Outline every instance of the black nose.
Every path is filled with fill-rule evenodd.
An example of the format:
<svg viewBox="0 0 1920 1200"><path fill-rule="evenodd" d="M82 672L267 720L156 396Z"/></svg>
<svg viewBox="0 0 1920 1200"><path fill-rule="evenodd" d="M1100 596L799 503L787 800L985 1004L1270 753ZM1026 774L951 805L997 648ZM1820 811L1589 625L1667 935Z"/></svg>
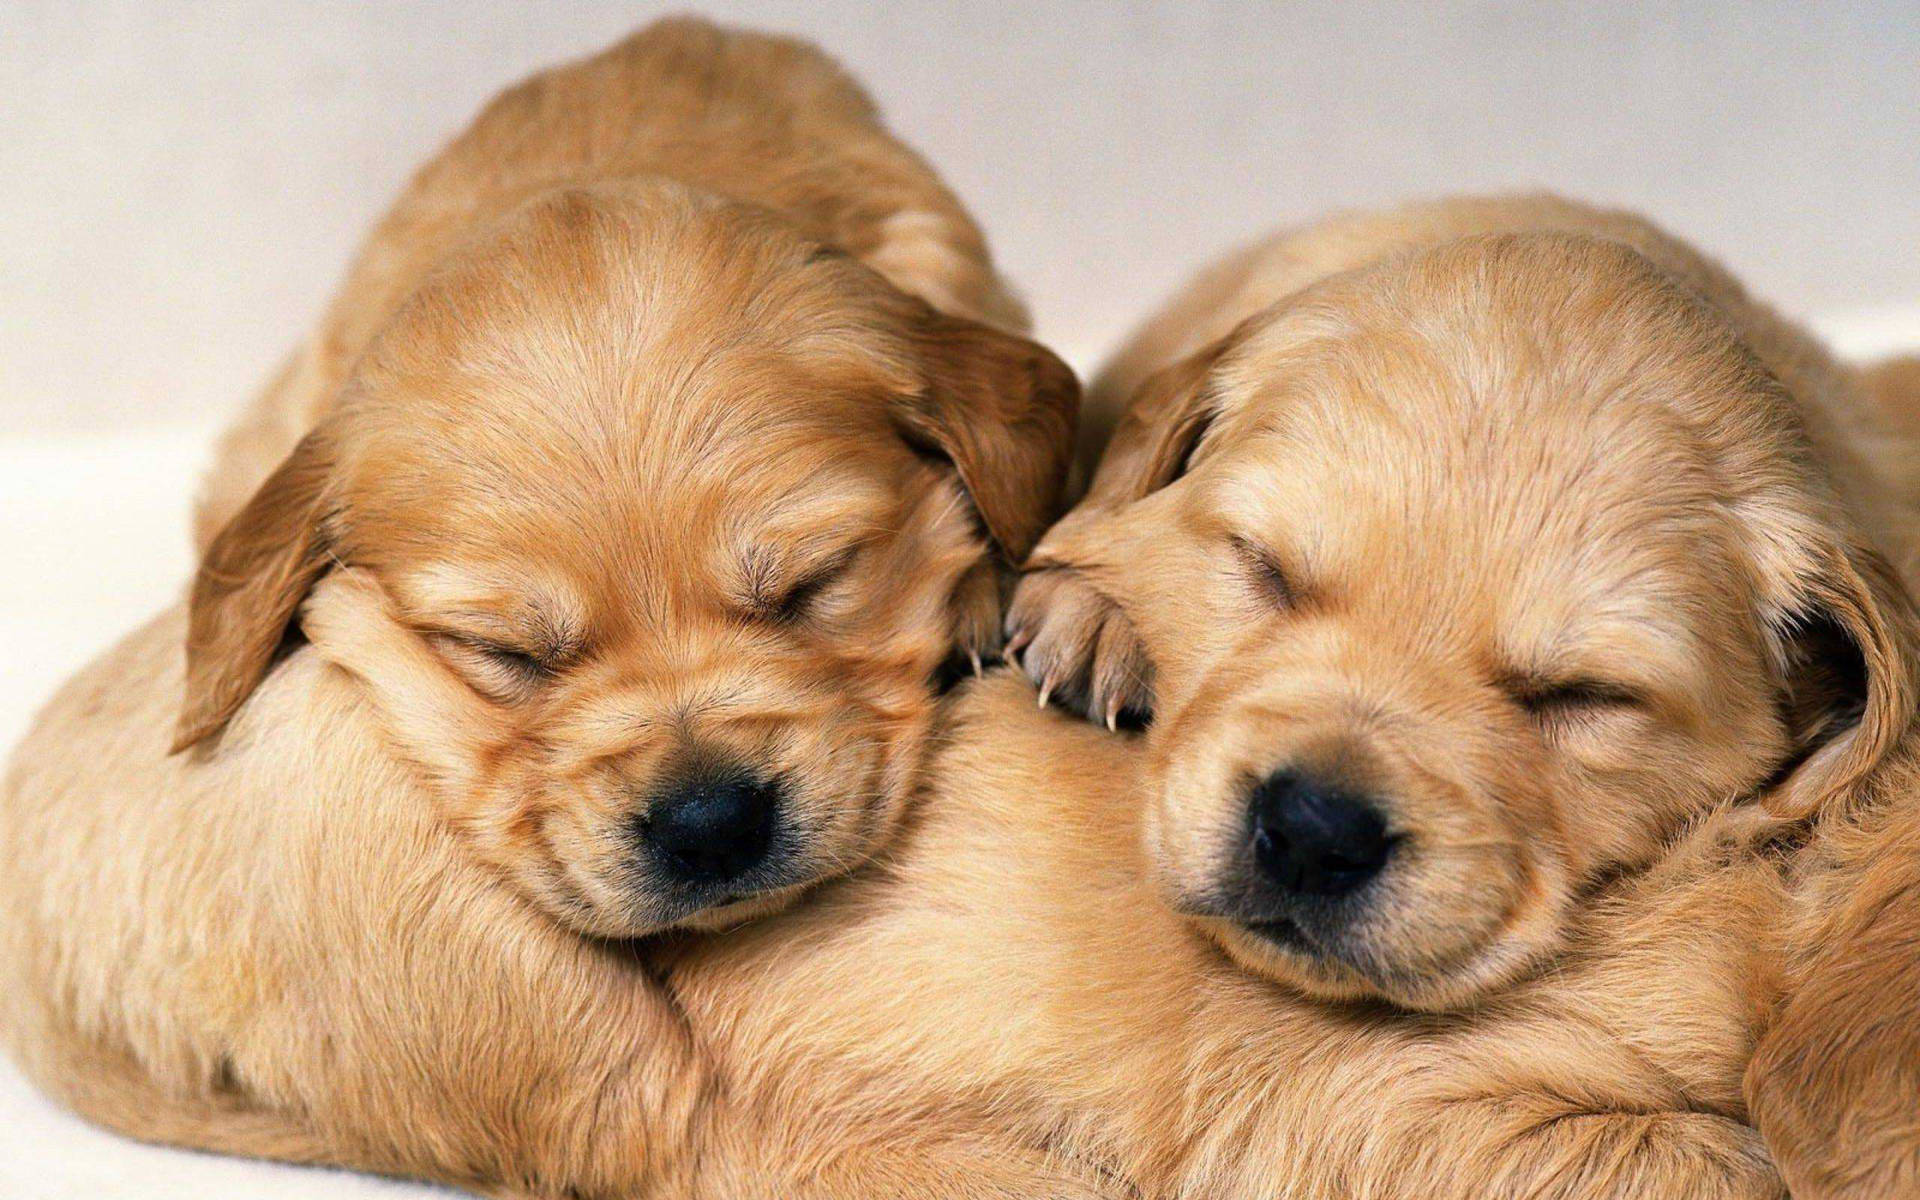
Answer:
<svg viewBox="0 0 1920 1200"><path fill-rule="evenodd" d="M657 796L647 814L643 833L668 869L688 882L726 882L744 874L765 860L772 842L781 800L779 784L763 781L749 775L728 773L698 777L681 782Z"/></svg>
<svg viewBox="0 0 1920 1200"><path fill-rule="evenodd" d="M1379 873L1392 851L1392 842L1377 808L1365 798L1298 773L1279 770L1255 787L1250 801L1254 858L1260 876L1274 887L1291 894L1326 897L1342 896L1359 888Z"/></svg>

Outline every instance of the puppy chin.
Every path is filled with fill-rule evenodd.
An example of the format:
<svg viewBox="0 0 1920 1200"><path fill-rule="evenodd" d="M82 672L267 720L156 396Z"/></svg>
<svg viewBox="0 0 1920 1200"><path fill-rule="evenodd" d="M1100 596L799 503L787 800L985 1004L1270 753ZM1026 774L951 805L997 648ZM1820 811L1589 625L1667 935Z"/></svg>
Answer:
<svg viewBox="0 0 1920 1200"><path fill-rule="evenodd" d="M1303 929L1285 922L1256 926L1218 917L1194 918L1238 966L1322 1002L1374 1001L1415 1012L1439 1013L1472 1008L1534 976L1559 942L1560 921L1556 907L1542 905L1493 937L1447 950L1442 960L1396 961L1364 947L1320 946Z"/></svg>
<svg viewBox="0 0 1920 1200"><path fill-rule="evenodd" d="M1379 998L1379 992L1353 968L1311 949L1296 929L1255 929L1231 919L1212 917L1194 917L1195 922L1244 970L1282 985L1314 1000L1341 1002Z"/></svg>
<svg viewBox="0 0 1920 1200"><path fill-rule="evenodd" d="M755 894L728 902L700 909L674 922L668 927L700 932L725 932L746 923L775 913L789 906L807 890L810 884L802 883Z"/></svg>

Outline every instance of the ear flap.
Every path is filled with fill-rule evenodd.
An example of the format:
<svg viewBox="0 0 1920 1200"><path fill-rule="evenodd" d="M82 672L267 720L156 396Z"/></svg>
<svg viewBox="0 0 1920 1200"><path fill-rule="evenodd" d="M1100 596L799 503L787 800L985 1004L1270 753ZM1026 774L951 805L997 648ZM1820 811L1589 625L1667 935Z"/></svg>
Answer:
<svg viewBox="0 0 1920 1200"><path fill-rule="evenodd" d="M1148 377L1132 395L1099 461L1085 503L1098 508L1112 508L1137 501L1179 479L1216 413L1215 397L1210 386L1214 370L1252 325L1251 319L1216 341Z"/></svg>
<svg viewBox="0 0 1920 1200"><path fill-rule="evenodd" d="M309 433L208 547L190 590L185 695L172 749L176 754L219 732L265 676L301 602L331 561L323 532L324 494L333 466L332 439L324 428Z"/></svg>
<svg viewBox="0 0 1920 1200"><path fill-rule="evenodd" d="M1777 623L1787 687L1786 710L1800 752L1768 799L1768 808L1781 817L1803 819L1849 797L1905 736L1914 719L1916 703L1910 653L1916 644L1910 605L1887 565L1869 551L1849 552L1835 544L1826 549L1804 593L1804 602Z"/></svg>
<svg viewBox="0 0 1920 1200"><path fill-rule="evenodd" d="M1038 343L924 307L916 343L925 389L896 403L895 418L909 442L952 462L990 537L1008 561L1018 564L1058 512L1067 467L1072 453L1080 387L1071 369Z"/></svg>

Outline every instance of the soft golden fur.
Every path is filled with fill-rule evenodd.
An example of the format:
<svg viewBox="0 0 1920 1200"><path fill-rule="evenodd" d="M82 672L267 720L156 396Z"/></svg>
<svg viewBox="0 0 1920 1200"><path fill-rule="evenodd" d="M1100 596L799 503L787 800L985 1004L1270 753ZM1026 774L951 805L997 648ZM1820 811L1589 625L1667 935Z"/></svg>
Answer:
<svg viewBox="0 0 1920 1200"><path fill-rule="evenodd" d="M1547 197L1455 201L1284 233L1215 267L1141 331L1095 390L1132 392L1087 498L1041 541L1011 613L1014 635L1041 690L1102 721L1154 711L1144 836L1161 895L1249 970L1319 998L1469 1014L1527 982L1554 979L1596 891L1659 863L1677 832L1731 802L1762 823L1828 819L1796 885L1813 911L1837 885L1824 859L1855 811L1910 807L1913 614L1872 543L1901 554L1903 498L1858 431L1875 428L1854 376L1705 259L1644 221ZM1373 886L1341 904L1257 895L1247 817L1251 786L1276 770L1311 772L1378 799L1398 848ZM1876 1120L1828 1090L1822 1132L1848 1131L1858 1170L1874 1178ZM1716 952L1746 962L1784 910L1759 911L1738 944L1702 953L1686 970L1712 974ZM1751 1015L1779 998L1759 971L1717 1003ZM1657 1046L1680 1014L1655 993L1635 1020ZM1906 1146L1888 1169L1910 1171L1912 1132L1901 1122L1876 1131ZM1918 1027L1902 1003L1877 1008L1910 1040ZM1718 1059L1718 1085L1733 1093L1744 1058ZM1775 968L1809 951L1805 941L1770 949ZM1608 1069L1594 1062L1586 1086L1610 1096Z"/></svg>
<svg viewBox="0 0 1920 1200"><path fill-rule="evenodd" d="M181 749L213 739L262 678L315 580L349 567L377 585L397 652L355 664L385 704L394 746L436 782L443 813L486 859L577 930L633 937L677 924L723 925L780 905L811 882L854 865L885 840L916 766L942 661L995 649L999 602L996 563L1023 554L1050 514L1071 435L1076 390L1069 371L1039 346L963 314L1018 323L975 229L923 163L886 134L860 90L820 53L794 42L676 19L508 91L418 177L373 238L299 365L261 399L216 463L202 517L215 529L192 591ZM764 867L722 882L679 883L648 840L666 796L721 781L776 791ZM285 455L255 488L261 450ZM234 511L229 490L244 483L252 497Z"/></svg>
<svg viewBox="0 0 1920 1200"><path fill-rule="evenodd" d="M1824 829L1809 849L1808 887L1793 909L1782 1004L1748 1071L1747 1094L1755 1118L1796 1197L1818 1200L1871 1200L1920 1194L1920 939L1920 816L1913 807L1920 780L1909 753L1905 770L1885 772L1870 788L1862 819Z"/></svg>
<svg viewBox="0 0 1920 1200"><path fill-rule="evenodd" d="M147 635L109 699L54 706L8 787L5 837L25 875L9 898L15 1039L43 1083L109 1123L145 1136L504 1184L591 1136L571 1074L645 1057L604 1119L678 1121L703 1085L660 998L629 969L596 1017L621 1025L616 1044L579 1033L571 972L617 969L626 952L590 941L732 926L875 854L898 824L926 746L943 662L991 652L999 640L999 567L1022 556L1051 516L1071 444L1078 387L1052 354L1003 327L1023 319L993 272L977 230L925 164L886 133L860 88L815 49L787 40L674 19L508 91L418 177L367 248L319 332L225 447L202 514L210 537L185 614ZM431 975L383 990L365 954L406 959L453 929L496 935L515 950L519 983L478 981L475 1002L523 1010L522 1039L568 1041L546 1065L520 1060L505 1028L492 1095L448 1116L471 1134L434 1132L430 1098L382 1080L471 1070L490 1053L437 1038L430 993L467 986L471 961L443 946ZM400 801L470 867L467 884L363 877L364 896L302 893L303 875L352 852L293 815L323 795L350 817L347 835L437 854L383 807ZM727 877L689 867L657 837L664 810L750 780L766 853ZM328 621L355 623L328 670L349 671L379 719L332 740L280 726L323 717L264 698ZM351 1044L353 1013L319 993L334 986L425 1023L397 1058ZM518 1100L543 1087L560 1099L548 1126ZM652 1159L639 1132L591 1153ZM82 753L118 767L110 778L72 778ZM431 933L407 914L445 905L447 926ZM568 1180L596 1189L594 1163L569 1161ZM520 896L470 899L482 879ZM151 758L169 725L175 758Z"/></svg>
<svg viewBox="0 0 1920 1200"><path fill-rule="evenodd" d="M1920 1194L1920 999L1920 813L1915 810L1912 773L1877 780L1863 819L1827 831L1812 847L1822 861L1815 886L1796 908L1788 999L1749 1071L1750 1102L1797 1196L1857 1200ZM1869 449L1883 463L1880 475L1904 499L1920 507L1913 440L1920 437L1920 358L1904 357L1874 365L1863 374L1872 411L1887 433Z"/></svg>
<svg viewBox="0 0 1920 1200"><path fill-rule="evenodd" d="M691 952L670 969L676 1001L713 1051L731 1091L757 1106L742 1129L715 1132L713 1165L809 1164L906 1140L1014 1138L1116 1196L1313 1200L1488 1200L1491 1196L1701 1200L1785 1194L1741 1102L1740 1074L1763 1016L1787 881L1782 861L1763 850L1775 827L1759 810L1725 807L1703 818L1650 869L1594 895L1576 917L1554 971L1519 981L1466 1015L1431 1015L1376 1004L1324 1005L1230 962L1205 932L1164 904L1145 851L1140 785L1158 778L1160 747L1065 724L1010 679L992 676L958 701L930 787L884 872L854 877L817 903Z"/></svg>
<svg viewBox="0 0 1920 1200"><path fill-rule="evenodd" d="M182 678L183 613L168 612L67 685L18 754L0 820L6 1024L12 1049L43 1088L93 1119L143 1139L444 1180L494 1194L538 1197L877 1200L1287 1196L1291 1200L1481 1200L1495 1196L1754 1198L1781 1193L1740 1100L1738 1077L1763 1012L1770 939L1786 898L1779 862L1750 848L1771 832L1750 808L1718 812L1647 872L1585 907L1553 974L1517 983L1466 1021L1366 1006L1321 1006L1239 968L1161 901L1146 869L1137 784L1154 773L1152 749L1038 709L1017 679L995 674L954 701L929 778L883 866L825 885L809 902L722 936L604 943L563 928L472 855L415 772L385 748L384 717L349 664L400 649L366 580L344 572L323 582L308 607L312 639L268 678L233 726L252 751L202 764L168 756L164 726Z"/></svg>
<svg viewBox="0 0 1920 1200"><path fill-rule="evenodd" d="M388 617L389 591L366 568L336 570L304 607L309 643L265 679L226 735L244 754L168 759L163 731L184 672L179 611L147 627L63 690L17 757L0 833L15 1049L44 1087L142 1137L466 1182L512 1195L711 1197L1289 1197L1289 1200L1484 1200L1496 1196L1745 1199L1784 1193L1756 1131L1741 1077L1793 982L1798 897L1829 878L1791 848L1811 813L1842 821L1911 777L1910 627L1802 444L1790 396L1718 315L1636 254L1604 240L1526 233L1469 238L1394 255L1283 307L1236 338L1236 355L1296 338L1282 377L1257 363L1196 393L1226 353L1146 387L1089 501L1108 504L1094 546L1127 545L1132 563L1109 563L1093 577L1118 590L1155 666L1159 717L1145 738L1119 738L1035 707L1032 692L1004 674L952 701L920 796L884 859L726 937L583 940L474 854L440 812L433 780L389 748L393 711L434 699L381 686L370 667L435 653ZM1210 810L1231 804L1233 765L1342 736L1443 856L1426 892L1471 914L1473 893L1442 888L1446 861L1475 861L1528 886L1465 970L1369 977L1239 942L1224 916L1194 918L1167 904ZM1645 712L1564 712L1565 729L1505 707L1513 677L1453 678L1431 638L1505 623L1467 619L1511 578L1531 605L1575 583L1552 536L1564 519L1596 572L1609 571L1606 612L1641 614L1597 649L1570 637L1584 670L1657 666L1632 681ZM1328 554L1381 497L1398 502L1368 541L1370 567L1436 596L1425 620L1376 620L1353 647L1371 574L1315 557L1292 656L1266 557L1191 536L1273 497ZM1297 717L1262 707L1307 674L1322 691L1374 685L1389 656L1414 686L1379 697L1393 719L1345 727L1313 688ZM1482 464L1493 532L1449 511L1459 481L1421 456L1532 450L1537 488ZM1419 791L1453 779L1463 817L1501 854L1448 842L1439 799ZM1237 469L1256 485L1238 509L1210 509ZM1437 932L1405 922L1368 966ZM1399 387L1361 396L1350 367L1386 371ZM1841 641L1859 650L1864 680L1830 667ZM1663 768L1651 802L1631 800L1650 756ZM1407 1003L1309 997L1383 987ZM1516 608L1513 627L1537 631L1562 613Z"/></svg>

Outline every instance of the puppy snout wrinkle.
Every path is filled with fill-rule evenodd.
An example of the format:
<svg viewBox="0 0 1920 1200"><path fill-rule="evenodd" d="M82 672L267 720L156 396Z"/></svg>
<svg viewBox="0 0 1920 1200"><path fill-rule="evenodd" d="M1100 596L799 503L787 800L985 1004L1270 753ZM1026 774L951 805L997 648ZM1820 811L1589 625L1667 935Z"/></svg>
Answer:
<svg viewBox="0 0 1920 1200"><path fill-rule="evenodd" d="M1394 846L1377 807L1368 799L1299 772L1280 769L1256 786L1250 798L1251 832L1254 863L1261 881L1284 894L1336 898L1357 890L1381 872Z"/></svg>
<svg viewBox="0 0 1920 1200"><path fill-rule="evenodd" d="M781 786L736 769L697 775L670 786L656 797L643 826L643 836L668 870L686 883L720 883L737 879L764 863L772 846L782 800Z"/></svg>

